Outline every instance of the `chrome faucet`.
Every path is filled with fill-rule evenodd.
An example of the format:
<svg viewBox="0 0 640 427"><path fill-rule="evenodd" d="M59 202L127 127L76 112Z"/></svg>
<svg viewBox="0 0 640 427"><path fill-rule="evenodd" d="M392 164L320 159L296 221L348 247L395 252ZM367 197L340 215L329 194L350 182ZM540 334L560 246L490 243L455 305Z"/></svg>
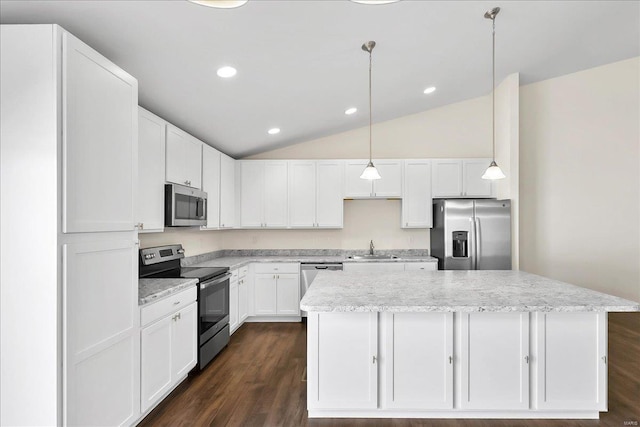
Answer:
<svg viewBox="0 0 640 427"><path fill-rule="evenodd" d="M374 249L375 247L373 241L371 240L370 242L369 255L374 255Z"/></svg>

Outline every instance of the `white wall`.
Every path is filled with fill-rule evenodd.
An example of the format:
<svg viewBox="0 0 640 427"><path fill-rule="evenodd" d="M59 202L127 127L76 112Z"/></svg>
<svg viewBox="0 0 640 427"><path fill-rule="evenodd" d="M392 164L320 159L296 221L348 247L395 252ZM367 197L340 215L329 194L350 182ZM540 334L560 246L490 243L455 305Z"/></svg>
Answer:
<svg viewBox="0 0 640 427"><path fill-rule="evenodd" d="M520 249L521 269L623 297L640 301L640 57L619 62L520 87Z"/></svg>

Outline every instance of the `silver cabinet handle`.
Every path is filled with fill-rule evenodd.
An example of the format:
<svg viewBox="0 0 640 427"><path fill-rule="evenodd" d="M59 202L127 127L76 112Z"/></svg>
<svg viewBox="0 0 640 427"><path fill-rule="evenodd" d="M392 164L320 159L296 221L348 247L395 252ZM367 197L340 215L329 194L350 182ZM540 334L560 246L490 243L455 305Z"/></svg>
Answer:
<svg viewBox="0 0 640 427"><path fill-rule="evenodd" d="M176 301L172 304L175 305L181 304L180 303L180 301Z"/></svg>
<svg viewBox="0 0 640 427"><path fill-rule="evenodd" d="M374 356L372 356L372 363L375 364L377 360L377 358L374 354Z"/></svg>
<svg viewBox="0 0 640 427"><path fill-rule="evenodd" d="M602 356L602 359L605 364L607 364L607 356Z"/></svg>
<svg viewBox="0 0 640 427"><path fill-rule="evenodd" d="M142 223L138 223L133 226L138 229L142 229L144 228L144 224Z"/></svg>
<svg viewBox="0 0 640 427"><path fill-rule="evenodd" d="M529 357L527 354L524 358L525 361L528 365L529 363Z"/></svg>
<svg viewBox="0 0 640 427"><path fill-rule="evenodd" d="M450 364L452 364L453 360L453 357L451 356L448 357L449 363Z"/></svg>

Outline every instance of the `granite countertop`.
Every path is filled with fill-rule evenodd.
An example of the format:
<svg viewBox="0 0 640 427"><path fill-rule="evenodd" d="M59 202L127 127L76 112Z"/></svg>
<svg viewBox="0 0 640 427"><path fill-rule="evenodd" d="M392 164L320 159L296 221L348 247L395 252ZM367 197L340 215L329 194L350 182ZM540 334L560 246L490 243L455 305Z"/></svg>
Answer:
<svg viewBox="0 0 640 427"><path fill-rule="evenodd" d="M482 311L495 312L541 312L640 311L639 303L536 275L518 271L440 271L425 272L354 273L337 271L319 272L300 304L301 310L312 312L476 312Z"/></svg>
<svg viewBox="0 0 640 427"><path fill-rule="evenodd" d="M426 255L420 256L403 256L391 259L363 259L355 260L344 257L346 256L324 255L293 255L289 256L257 256L221 257L189 265L195 267L227 267L234 269L253 263L282 263L291 262L314 263L354 263L407 262L437 262L437 258Z"/></svg>
<svg viewBox="0 0 640 427"><path fill-rule="evenodd" d="M139 279L139 307L162 299L168 296L198 284L198 279L170 278L154 278L152 279Z"/></svg>

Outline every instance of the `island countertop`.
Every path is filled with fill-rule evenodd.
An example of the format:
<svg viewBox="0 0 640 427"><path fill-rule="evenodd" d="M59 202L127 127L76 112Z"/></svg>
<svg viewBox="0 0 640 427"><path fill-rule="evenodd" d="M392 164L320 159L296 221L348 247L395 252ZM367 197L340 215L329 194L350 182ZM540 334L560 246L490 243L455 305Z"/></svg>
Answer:
<svg viewBox="0 0 640 427"><path fill-rule="evenodd" d="M374 273L327 271L320 272L300 303L301 309L310 312L532 312L619 312L640 311L639 303L548 278L520 271L440 271Z"/></svg>

